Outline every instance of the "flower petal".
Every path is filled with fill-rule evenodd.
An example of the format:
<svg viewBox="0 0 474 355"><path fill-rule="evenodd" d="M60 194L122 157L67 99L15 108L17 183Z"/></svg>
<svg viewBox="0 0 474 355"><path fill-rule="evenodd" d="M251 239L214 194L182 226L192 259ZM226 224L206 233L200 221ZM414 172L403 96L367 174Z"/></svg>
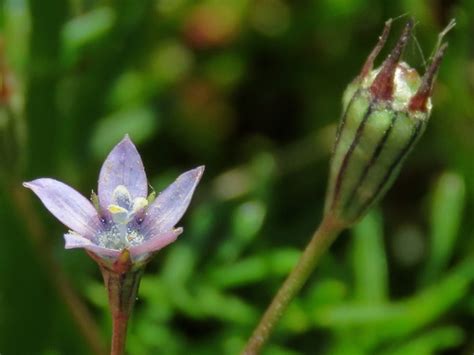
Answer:
<svg viewBox="0 0 474 355"><path fill-rule="evenodd" d="M37 195L48 210L61 222L75 232L89 238L94 236L101 227L101 225L97 211L89 201L77 191L62 182L48 178L41 178L32 181L23 183L24 186L30 189Z"/></svg>
<svg viewBox="0 0 474 355"><path fill-rule="evenodd" d="M147 229L153 230L155 235L162 234L172 229L181 218L189 205L194 191L204 171L204 166L199 167L188 171L179 176L174 183L173 183L161 193L159 195L148 208L142 226L143 230L147 235Z"/></svg>
<svg viewBox="0 0 474 355"><path fill-rule="evenodd" d="M65 248L67 249L80 248L84 248L91 251L99 256L103 256L110 257L114 258L119 256L121 252L120 250L110 249L96 245L88 239L80 235L73 233L68 233L64 235L65 243Z"/></svg>
<svg viewBox="0 0 474 355"><path fill-rule="evenodd" d="M182 233L183 229L181 228L176 229L172 230L160 235L156 235L156 236L147 240L141 244L129 248L132 257L135 258L146 253L151 253L159 250L163 248L176 240L178 236Z"/></svg>
<svg viewBox="0 0 474 355"><path fill-rule="evenodd" d="M100 172L98 184L98 194L100 205L104 210L112 203L114 190L120 185L124 185L130 193L132 200L138 197L147 197L148 186L145 172L141 158L136 148L127 134L124 139L113 148L103 164Z"/></svg>

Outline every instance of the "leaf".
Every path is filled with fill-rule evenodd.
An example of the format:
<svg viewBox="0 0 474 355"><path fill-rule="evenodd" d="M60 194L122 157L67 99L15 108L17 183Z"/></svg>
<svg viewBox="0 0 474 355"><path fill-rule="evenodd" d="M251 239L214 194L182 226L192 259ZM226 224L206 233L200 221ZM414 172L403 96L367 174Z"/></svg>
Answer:
<svg viewBox="0 0 474 355"><path fill-rule="evenodd" d="M429 256L424 276L424 282L434 282L438 277L449 262L453 254L456 241L460 228L466 196L466 188L463 178L459 175L451 172L447 172L440 176L434 188L433 197L431 208L431 244Z"/></svg>
<svg viewBox="0 0 474 355"><path fill-rule="evenodd" d="M75 18L66 23L62 31L63 57L65 62L70 65L76 61L81 50L86 46L92 43L97 42L104 37L112 28L115 22L116 17L114 11L108 7L97 7L91 11Z"/></svg>
<svg viewBox="0 0 474 355"><path fill-rule="evenodd" d="M97 124L93 132L91 140L91 148L94 155L99 158L103 158L125 134L129 134L137 145L149 139L155 132L157 128L157 120L153 111L149 107L140 106L125 109L114 113L109 116L102 118Z"/></svg>
<svg viewBox="0 0 474 355"><path fill-rule="evenodd" d="M355 296L356 300L367 303L380 303L386 300L388 291L387 263L383 241L383 228L382 219L380 213L372 211L355 227L353 232L354 236L353 261L354 274L355 278Z"/></svg>

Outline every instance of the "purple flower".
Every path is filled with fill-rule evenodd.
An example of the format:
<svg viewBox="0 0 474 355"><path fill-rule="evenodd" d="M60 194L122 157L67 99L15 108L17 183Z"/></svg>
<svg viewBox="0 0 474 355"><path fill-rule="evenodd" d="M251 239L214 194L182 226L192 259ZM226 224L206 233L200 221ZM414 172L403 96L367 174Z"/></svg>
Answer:
<svg viewBox="0 0 474 355"><path fill-rule="evenodd" d="M147 198L148 186L147 179L141 158L134 145L127 135L110 153L101 168L98 184L98 209L87 199L74 189L59 181L48 178L41 178L23 184L37 195L48 210L60 221L71 229L65 236L65 249L84 248L103 259L115 260L124 250L128 250L133 261L141 261L146 259L153 253L173 242L182 232L183 228L175 228L176 223L180 220L189 205L194 191L204 171L203 166L188 171L181 175L150 204Z"/></svg>

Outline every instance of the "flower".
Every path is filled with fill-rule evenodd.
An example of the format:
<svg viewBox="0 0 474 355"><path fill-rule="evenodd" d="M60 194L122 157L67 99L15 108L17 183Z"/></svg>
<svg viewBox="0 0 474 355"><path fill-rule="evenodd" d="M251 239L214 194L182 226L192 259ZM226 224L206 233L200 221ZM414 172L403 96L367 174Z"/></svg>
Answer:
<svg viewBox="0 0 474 355"><path fill-rule="evenodd" d="M114 147L103 164L99 176L97 196L93 193L92 203L78 192L62 182L49 178L40 178L23 184L37 195L48 210L60 221L71 230L64 235L66 249L84 248L102 260L109 261L117 260L123 252L128 252L132 262L146 261L155 252L175 241L182 232L183 228L175 228L176 223L181 219L189 204L195 189L204 171L203 166L188 171L179 176L174 182L151 202L151 197L147 198L148 184L141 157L127 134L124 139Z"/></svg>
<svg viewBox="0 0 474 355"><path fill-rule="evenodd" d="M377 44L367 59L360 74L348 87L343 96L343 116L338 130L330 168L329 186L326 197L325 214L345 226L353 224L363 217L372 205L379 201L394 182L406 158L426 128L432 108L431 97L434 81L446 48L446 44L438 45L427 70L422 77L406 63L399 61L413 29L413 21L408 21L397 43L379 69L372 69L374 60L384 45L389 33L391 23L389 19ZM440 35L440 40L454 24L452 21Z"/></svg>

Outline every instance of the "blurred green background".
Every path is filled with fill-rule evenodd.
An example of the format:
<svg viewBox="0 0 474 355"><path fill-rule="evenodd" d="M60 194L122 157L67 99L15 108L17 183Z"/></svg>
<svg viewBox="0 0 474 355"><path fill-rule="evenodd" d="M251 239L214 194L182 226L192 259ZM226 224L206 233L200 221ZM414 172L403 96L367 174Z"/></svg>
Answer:
<svg viewBox="0 0 474 355"><path fill-rule="evenodd" d="M357 74L388 18L409 14L419 21L404 58L422 72L441 29L455 16L458 25L448 36L450 46L438 77L431 122L396 183L379 207L355 228L340 237L282 321L265 354L414 354L472 354L474 350L474 44L474 2L469 0L397 1L344 0L210 0L202 1L180 0L2 0L0 19L0 193L0 354L95 354L109 342L110 326L106 296L98 269L82 250L64 251L62 235L66 230L20 182L45 175L65 181L86 195L95 189L99 168L109 150L128 132L142 154L152 186L159 191L183 171L204 163L207 169L188 213L180 224L186 230L179 240L159 253L145 272L129 333L129 354L237 354L320 220L325 190L329 155L339 114L342 91ZM393 44L406 17L396 20L387 48Z"/></svg>

